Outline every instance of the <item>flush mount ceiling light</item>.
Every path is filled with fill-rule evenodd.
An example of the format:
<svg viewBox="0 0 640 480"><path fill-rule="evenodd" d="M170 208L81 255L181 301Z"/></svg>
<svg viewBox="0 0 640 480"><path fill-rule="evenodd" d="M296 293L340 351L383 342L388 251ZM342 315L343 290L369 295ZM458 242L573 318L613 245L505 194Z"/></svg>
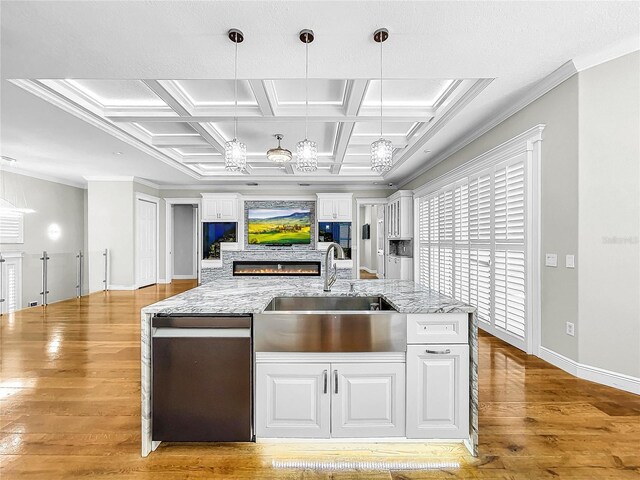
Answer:
<svg viewBox="0 0 640 480"><path fill-rule="evenodd" d="M267 158L271 161L277 163L282 163L289 162L292 158L292 153L288 149L282 148L280 143L283 138L283 134L276 134L275 137L278 141L278 146L267 151Z"/></svg>
<svg viewBox="0 0 640 480"><path fill-rule="evenodd" d="M312 30L306 29L300 30L299 38L305 45L305 139L297 143L296 154L297 152L297 160L296 167L298 171L305 172L312 172L317 170L318 166L318 160L317 143L308 139L308 44L314 41L314 34Z"/></svg>
<svg viewBox="0 0 640 480"><path fill-rule="evenodd" d="M243 33L237 29L232 29L228 31L228 37L235 45L234 74L234 135L233 140L225 142L225 170L233 172L241 172L245 170L246 164L246 145L237 140L237 110L238 106L237 83L237 74L238 44L244 40Z"/></svg>
<svg viewBox="0 0 640 480"><path fill-rule="evenodd" d="M386 28L382 28L375 31L373 37L374 41L380 44L380 139L371 144L371 170L377 173L382 174L389 171L392 166L393 147L390 141L383 138L383 59L383 43L388 39L389 33Z"/></svg>

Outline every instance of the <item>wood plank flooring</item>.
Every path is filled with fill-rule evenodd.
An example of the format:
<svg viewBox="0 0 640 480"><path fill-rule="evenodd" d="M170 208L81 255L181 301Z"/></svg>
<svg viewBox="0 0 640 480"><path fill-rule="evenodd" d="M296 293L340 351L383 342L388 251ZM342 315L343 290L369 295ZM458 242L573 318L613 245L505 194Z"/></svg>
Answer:
<svg viewBox="0 0 640 480"><path fill-rule="evenodd" d="M48 306L46 311L38 307L1 317L0 450L0 479L202 479L365 479L376 480L473 479L529 480L533 479L610 480L640 479L640 397L577 379L538 359L528 356L488 335L480 336L480 457L474 460L460 446L393 444L240 444L198 445L164 444L147 458L140 458L140 387L139 308L191 287L193 282L184 281L135 291L101 293ZM446 467L430 471L378 470L340 470L327 463L352 461L451 463ZM277 468L284 462L303 461L324 462L323 468Z"/></svg>

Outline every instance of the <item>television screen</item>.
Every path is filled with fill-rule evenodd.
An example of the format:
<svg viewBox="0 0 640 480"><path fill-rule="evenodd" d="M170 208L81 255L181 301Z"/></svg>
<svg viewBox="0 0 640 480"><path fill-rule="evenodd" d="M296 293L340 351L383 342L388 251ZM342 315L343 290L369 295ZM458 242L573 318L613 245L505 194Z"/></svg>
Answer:
<svg viewBox="0 0 640 480"><path fill-rule="evenodd" d="M248 243L255 245L278 245L311 244L311 236L310 209L283 208L273 208L271 209L261 208L259 209L249 209L248 214Z"/></svg>

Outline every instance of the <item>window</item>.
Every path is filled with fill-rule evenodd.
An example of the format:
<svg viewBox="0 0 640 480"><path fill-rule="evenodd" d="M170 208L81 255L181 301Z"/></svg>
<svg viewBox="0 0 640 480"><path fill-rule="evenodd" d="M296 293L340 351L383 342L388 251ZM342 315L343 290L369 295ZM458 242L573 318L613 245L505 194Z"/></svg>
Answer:
<svg viewBox="0 0 640 480"><path fill-rule="evenodd" d="M339 244L343 248L346 259L351 259L351 222L320 222L318 225L318 242L334 242Z"/></svg>
<svg viewBox="0 0 640 480"><path fill-rule="evenodd" d="M6 200L0 199L0 243L9 244L19 244L24 243L23 230L23 213L16 210L14 206Z"/></svg>
<svg viewBox="0 0 640 480"><path fill-rule="evenodd" d="M417 191L416 202L418 221L418 282L445 295L476 306L480 326L496 336L528 352L528 324L531 308L528 285L531 280L530 268L538 269L529 259L534 249L528 250L528 220L531 176L537 177L533 168L532 143L520 141L522 149L512 149L504 154L493 152L478 162L469 162L468 168L462 168L449 178L441 181L421 195Z"/></svg>
<svg viewBox="0 0 640 480"><path fill-rule="evenodd" d="M220 244L223 242L237 242L237 222L203 222L203 260L215 260L220 259Z"/></svg>

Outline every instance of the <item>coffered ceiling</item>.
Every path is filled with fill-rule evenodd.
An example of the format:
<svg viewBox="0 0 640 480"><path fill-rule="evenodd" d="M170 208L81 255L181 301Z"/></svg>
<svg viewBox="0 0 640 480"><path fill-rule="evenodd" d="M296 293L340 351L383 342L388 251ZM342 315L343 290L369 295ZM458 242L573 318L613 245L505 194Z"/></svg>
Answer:
<svg viewBox="0 0 640 480"><path fill-rule="evenodd" d="M319 188L372 188L402 185L523 105L523 100L532 90L541 94L550 87L579 70L638 48L640 15L636 2L551 1L485 2L447 1L280 1L150 2L78 0L42 2L1 1L0 135L2 154L18 159L18 169L83 185L87 176L138 176L164 187L237 186L256 183L291 188L309 184ZM295 143L304 138L304 47L296 37L301 28L312 28L317 36L309 49L309 138L319 143L319 171L303 175L290 166L271 165L265 152L278 144L273 135L284 134L283 146L295 153ZM230 27L241 28L246 38L239 48L238 76L239 80L238 138L247 144L249 169L245 175L223 171L221 145L233 136L233 45L225 34ZM391 33L384 45L384 136L394 143L394 166L382 177L369 169L369 144L379 137L379 48L371 37L374 30L384 25Z"/></svg>
<svg viewBox="0 0 640 480"><path fill-rule="evenodd" d="M384 177L370 170L370 144L380 137L380 79L313 79L309 81L309 126L305 125L305 84L303 79L238 80L237 137L247 145L247 169L241 173L224 171L224 143L233 138L235 113L233 80L127 80L39 79L34 80L12 80L16 84L87 121L100 123L103 129L115 135L122 135L133 145L197 179L239 177L255 180L286 180L291 177L330 181L337 178L382 181ZM396 169L406 160L409 152L421 143L435 123L454 107L461 107L491 82L487 79L427 80L383 79L383 136L392 142ZM318 171L303 174L295 168L295 143L304 138L308 127L307 137L318 143ZM266 151L276 145L275 134L284 135L283 146L293 151L294 159L284 164L273 163L266 158Z"/></svg>

